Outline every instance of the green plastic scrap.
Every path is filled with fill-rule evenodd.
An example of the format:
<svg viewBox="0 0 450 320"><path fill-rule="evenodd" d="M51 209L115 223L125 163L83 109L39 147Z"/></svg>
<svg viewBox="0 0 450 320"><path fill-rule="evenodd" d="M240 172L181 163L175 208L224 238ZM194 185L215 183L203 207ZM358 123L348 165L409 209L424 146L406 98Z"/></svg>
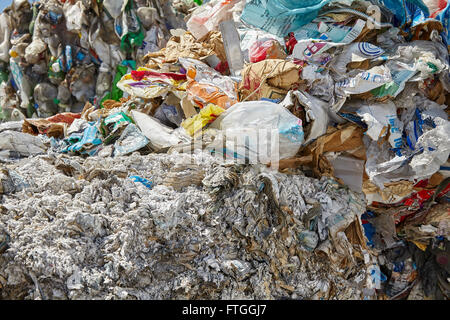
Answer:
<svg viewBox="0 0 450 320"><path fill-rule="evenodd" d="M34 108L34 104L31 100L27 107L26 114L27 114L27 118L32 118L34 114L36 111L35 106Z"/></svg>
<svg viewBox="0 0 450 320"><path fill-rule="evenodd" d="M117 83L121 80L124 75L128 73L128 68L129 66L132 70L136 70L137 65L135 60L124 60L121 64L117 66L116 71L117 69L116 74L113 80L113 82L111 92L107 92L101 101L100 106L103 107L103 102L107 100L111 100L118 101L123 97L123 91L121 90L117 87Z"/></svg>
<svg viewBox="0 0 450 320"><path fill-rule="evenodd" d="M126 52L131 52L133 48L140 47L142 46L143 42L145 36L141 28L140 31L136 33L128 33L122 37L121 44L121 49Z"/></svg>
<svg viewBox="0 0 450 320"><path fill-rule="evenodd" d="M63 71L55 72L52 67L55 62L57 62L57 58L53 57L52 56L49 63L48 74L49 78L52 79L54 78L59 79L63 79L65 78L65 74Z"/></svg>
<svg viewBox="0 0 450 320"><path fill-rule="evenodd" d="M431 73L433 74L439 71L439 68L434 64L430 62L427 62L427 66L433 71Z"/></svg>
<svg viewBox="0 0 450 320"><path fill-rule="evenodd" d="M374 89L370 91L373 95L374 97L379 98L389 96L394 97L398 91L400 87L398 84L393 81L389 82L384 84L384 85Z"/></svg>
<svg viewBox="0 0 450 320"><path fill-rule="evenodd" d="M105 137L104 142L105 144L109 144L115 141L120 135L122 130L121 129L127 126L131 123L133 123L132 119L123 112L118 112L113 114L112 114L105 118L102 122L100 128L101 133Z"/></svg>
<svg viewBox="0 0 450 320"><path fill-rule="evenodd" d="M4 82L7 82L9 78L8 73L4 71L0 71L0 84Z"/></svg>
<svg viewBox="0 0 450 320"><path fill-rule="evenodd" d="M135 18L138 26L139 26L139 30L135 32L129 32L122 36L121 41L121 50L127 52L131 52L134 48L138 48L142 46L145 37L140 20L134 12L132 12L133 6L133 1L129 1L126 6L124 14L131 15Z"/></svg>

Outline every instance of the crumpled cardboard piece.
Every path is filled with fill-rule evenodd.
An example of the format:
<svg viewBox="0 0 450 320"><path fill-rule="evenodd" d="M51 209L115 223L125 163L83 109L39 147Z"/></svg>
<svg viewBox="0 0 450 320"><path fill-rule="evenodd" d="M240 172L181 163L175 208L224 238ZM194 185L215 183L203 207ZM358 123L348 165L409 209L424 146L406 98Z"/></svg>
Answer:
<svg viewBox="0 0 450 320"><path fill-rule="evenodd" d="M366 249L367 249L367 239L363 230L362 225L359 219L355 219L344 231L350 243L361 246L361 248Z"/></svg>
<svg viewBox="0 0 450 320"><path fill-rule="evenodd" d="M95 110L95 106L93 106L90 102L86 102L85 106L84 106L82 111L81 114L81 119L83 119L87 121L90 121L89 115Z"/></svg>
<svg viewBox="0 0 450 320"><path fill-rule="evenodd" d="M414 184L413 182L404 180L384 184L384 189L382 190L368 179L363 182L363 192L368 196L374 194L368 198L369 204L374 201L386 203L395 203L412 193Z"/></svg>
<svg viewBox="0 0 450 320"><path fill-rule="evenodd" d="M172 187L176 190L180 190L185 187L193 185L201 186L205 175L205 172L203 168L195 164L181 164L171 168L168 173L163 183L163 185ZM186 169L190 169L189 170L187 175Z"/></svg>
<svg viewBox="0 0 450 320"><path fill-rule="evenodd" d="M36 136L40 134L44 134L50 137L59 138L63 138L67 129L67 123L55 123L45 119L25 119L22 126L22 132L30 134Z"/></svg>
<svg viewBox="0 0 450 320"><path fill-rule="evenodd" d="M103 107L106 109L111 109L118 108L122 106L122 103L118 101L112 100L108 99L110 100L105 100L103 103Z"/></svg>
<svg viewBox="0 0 450 320"><path fill-rule="evenodd" d="M425 22L413 27L413 36L411 40L413 41L418 40L423 40L430 41L431 39L431 34L435 29L440 34L443 30L442 22L441 24L438 20L430 19Z"/></svg>
<svg viewBox="0 0 450 320"><path fill-rule="evenodd" d="M167 43L166 47L157 52L148 53L144 58L147 67L152 68L159 66L165 63L176 63L180 57L188 58L192 58L200 60L204 59L215 54L222 61L226 61L226 56L220 32L216 31L212 31L199 41L189 32L184 33L182 36L172 36Z"/></svg>
<svg viewBox="0 0 450 320"><path fill-rule="evenodd" d="M224 62L228 60L227 59L221 33L218 31L211 31L203 38L199 40L200 42L205 43L211 45L212 49L214 53L219 59L219 60Z"/></svg>
<svg viewBox="0 0 450 320"><path fill-rule="evenodd" d="M340 125L336 128L332 127L328 128L327 133L299 151L298 156L294 158L280 160L279 167L281 170L287 168L294 168L299 165L304 165L312 167L314 173L317 177L326 176L333 176L333 170L332 166L326 158L324 154L328 152L345 152L349 155L361 160L366 160L365 147L362 140L364 135L363 129L354 124L343 124L345 125Z"/></svg>
<svg viewBox="0 0 450 320"><path fill-rule="evenodd" d="M435 80L436 79L428 79L424 81L424 90L425 94L430 100L434 101L440 105L445 104L446 101L445 90L442 83L439 79Z"/></svg>
<svg viewBox="0 0 450 320"><path fill-rule="evenodd" d="M283 99L290 89L295 89L300 83L300 69L301 67L291 62L280 59L267 59L253 64L247 65L242 72L242 81L239 88L242 99L249 100L260 100L261 98L276 99Z"/></svg>

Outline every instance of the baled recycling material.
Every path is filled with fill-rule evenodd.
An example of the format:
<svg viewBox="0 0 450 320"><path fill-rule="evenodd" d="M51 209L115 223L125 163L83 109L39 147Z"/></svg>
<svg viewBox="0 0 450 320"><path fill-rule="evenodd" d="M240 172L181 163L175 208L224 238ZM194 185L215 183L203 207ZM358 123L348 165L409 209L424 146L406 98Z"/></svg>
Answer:
<svg viewBox="0 0 450 320"><path fill-rule="evenodd" d="M450 41L449 24L450 2L446 0L116 0L14 0L0 15L0 299L226 299L449 300L450 220L449 212L450 172Z"/></svg>

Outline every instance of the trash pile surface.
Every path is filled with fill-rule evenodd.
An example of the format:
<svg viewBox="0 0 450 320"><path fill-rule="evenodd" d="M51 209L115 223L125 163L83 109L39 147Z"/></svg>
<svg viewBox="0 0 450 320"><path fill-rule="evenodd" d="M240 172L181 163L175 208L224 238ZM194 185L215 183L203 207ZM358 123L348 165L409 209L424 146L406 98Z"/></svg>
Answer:
<svg viewBox="0 0 450 320"><path fill-rule="evenodd" d="M352 253L352 241L366 247L358 220L365 208L362 196L343 187L329 179L315 180L302 174L288 175L267 170L265 166L243 166L219 163L213 156L199 154L192 157L185 154L137 155L101 158L91 157L86 159L51 154L21 161L9 167L3 185L10 185L2 205L1 223L7 227L10 240L9 248L1 257L2 297L49 299L124 299L229 299L332 298L336 297L358 299L366 285L365 271L374 264L371 259L365 265L363 257L369 258L369 254L362 249ZM137 175L154 186L137 181L130 175ZM311 253L316 246L323 256L319 257ZM335 221L325 219L337 213Z"/></svg>
<svg viewBox="0 0 450 320"><path fill-rule="evenodd" d="M0 232L0 297L24 299L449 299L450 212L449 207L450 103L449 1L419 0L302 0L268 0L156 1L134 0L72 1L42 0L31 5L26 1L17 0L0 15L0 105L4 122L0 124L1 197Z"/></svg>

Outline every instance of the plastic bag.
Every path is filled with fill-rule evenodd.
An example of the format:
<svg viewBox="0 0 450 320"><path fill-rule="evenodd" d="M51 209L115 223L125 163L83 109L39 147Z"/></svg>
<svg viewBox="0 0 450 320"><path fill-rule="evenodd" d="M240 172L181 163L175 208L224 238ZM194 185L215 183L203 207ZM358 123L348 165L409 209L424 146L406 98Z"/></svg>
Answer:
<svg viewBox="0 0 450 320"><path fill-rule="evenodd" d="M334 172L334 176L341 179L352 190L356 192L362 192L362 188L364 168L364 161L357 159L344 156L338 156L334 157L327 157L333 167Z"/></svg>
<svg viewBox="0 0 450 320"><path fill-rule="evenodd" d="M121 112L117 112L110 115L103 120L100 129L101 132L104 137L103 143L107 145L119 137L125 127L127 127L132 121L125 113Z"/></svg>
<svg viewBox="0 0 450 320"><path fill-rule="evenodd" d="M183 120L182 112L181 108L177 108L176 106L163 103L155 112L153 116L157 119L163 124L173 128L179 126Z"/></svg>
<svg viewBox="0 0 450 320"><path fill-rule="evenodd" d="M226 155L236 159L250 161L250 163L276 163L278 160L294 156L304 141L304 135L302 127L302 121L296 117L281 105L265 101L254 101L248 102L237 103L219 116L211 125L211 127L222 131L213 143L207 147L217 154L225 153Z"/></svg>
<svg viewBox="0 0 450 320"><path fill-rule="evenodd" d="M95 18L92 23L89 32L88 37L88 41L90 46L96 53L102 60L102 62L110 66L112 65L111 49L109 45L104 41L100 35L101 28L100 27L100 22L98 18Z"/></svg>
<svg viewBox="0 0 450 320"><path fill-rule="evenodd" d="M197 8L192 14L191 18L188 20L187 25L188 30L198 39L202 38L210 31L218 29L219 23L227 18L227 14L229 13L236 3L241 2L238 0L214 0Z"/></svg>
<svg viewBox="0 0 450 320"><path fill-rule="evenodd" d="M133 2L129 2L126 6L126 10L115 20L115 30L117 35L121 40L121 50L125 52L131 52L135 48L141 47L145 36L142 30L141 23L140 23L135 11L132 8Z"/></svg>
<svg viewBox="0 0 450 320"><path fill-rule="evenodd" d="M376 66L366 71L362 71L355 76L336 82L336 90L341 93L343 96L347 95L364 93L380 87L392 81L392 76L389 68L385 66Z"/></svg>
<svg viewBox="0 0 450 320"><path fill-rule="evenodd" d="M248 0L242 13L241 20L248 24L252 25L263 30L279 36L285 36L290 32L296 30L314 19L322 7L332 0L268 0L263 3L259 0Z"/></svg>
<svg viewBox="0 0 450 320"><path fill-rule="evenodd" d="M36 105L37 103L39 115L45 117L53 115L57 112L57 105L55 104L55 100L58 94L58 89L54 86L48 83L40 83L35 87L34 92L34 98Z"/></svg>
<svg viewBox="0 0 450 320"><path fill-rule="evenodd" d="M139 61L141 61L144 56L148 53L151 52L155 52L161 49L159 48L158 43L158 38L159 28L156 26L152 26L151 29L147 31L141 47L137 50L137 54L136 54L138 62Z"/></svg>
<svg viewBox="0 0 450 320"><path fill-rule="evenodd" d="M81 0L75 3L76 4L65 3L63 9L66 22L66 26L68 31L81 31L83 24L88 24L87 17L84 12L86 8Z"/></svg>
<svg viewBox="0 0 450 320"><path fill-rule="evenodd" d="M450 1L449 1L444 9L437 14L436 19L440 21L442 24L444 28L443 29L443 36L444 40L448 46L450 43L450 30L449 32L450 26Z"/></svg>
<svg viewBox="0 0 450 320"><path fill-rule="evenodd" d="M356 42L358 43L353 43L347 46L340 55L337 56L331 64L330 68L331 67L333 71L343 76L347 71L347 65L350 63L360 63L367 60L371 60L380 57L384 54L384 50L376 46L366 42Z"/></svg>
<svg viewBox="0 0 450 320"><path fill-rule="evenodd" d="M132 96L149 99L162 96L171 91L176 91L179 86L183 83L186 78L185 75L173 73L160 73L147 68L138 68L136 71L129 74L124 75L117 84L118 88Z"/></svg>
<svg viewBox="0 0 450 320"><path fill-rule="evenodd" d="M62 152L79 152L82 154L86 153L92 155L102 143L98 129L95 125L89 124L84 130L82 134L74 133L64 140L69 144Z"/></svg>
<svg viewBox="0 0 450 320"><path fill-rule="evenodd" d="M102 99L109 90L110 92L113 79L112 75L110 71L107 67L102 65L99 69L99 72L96 84L96 96L100 99Z"/></svg>
<svg viewBox="0 0 450 320"><path fill-rule="evenodd" d="M23 70L19 65L14 58L10 58L10 65L11 73L13 77L15 83L20 91L21 105L20 105L23 109L27 108L30 102L31 92L32 94L32 89L27 76L23 74Z"/></svg>
<svg viewBox="0 0 450 320"><path fill-rule="evenodd" d="M264 43L268 41L277 41L281 47L284 45L284 39L281 37L276 37L273 35L264 31L256 29L239 29L240 39L240 45L245 59L248 63L250 60L249 51L251 47L255 46L255 43Z"/></svg>
<svg viewBox="0 0 450 320"><path fill-rule="evenodd" d="M125 76L128 69L126 66L122 65L117 65L116 69L116 73L113 79L111 86L111 90L110 92L108 91L104 92L101 102L102 105L104 101L109 99L113 100L118 101L123 97L123 89L118 87L118 84L121 79ZM104 72L102 78L97 78L104 81L106 76ZM107 84L108 83L104 83L105 88Z"/></svg>
<svg viewBox="0 0 450 320"><path fill-rule="evenodd" d="M3 13L1 14L0 15L0 60L6 62L10 61L9 60L10 39L11 29L11 19L7 14Z"/></svg>
<svg viewBox="0 0 450 320"><path fill-rule="evenodd" d="M133 110L131 114L136 124L145 136L149 139L151 147L157 151L171 146L176 145L182 141L174 132L171 128L166 127L153 118L143 113Z"/></svg>
<svg viewBox="0 0 450 320"><path fill-rule="evenodd" d="M157 15L156 12L157 12L156 8L148 7L141 7L136 10L137 15L142 23L144 28L147 30L151 29L152 25L154 22Z"/></svg>
<svg viewBox="0 0 450 320"><path fill-rule="evenodd" d="M213 122L217 117L225 111L224 109L220 107L213 104L210 104L202 109L201 109L199 113L183 121L181 125L192 137L199 132L204 127L208 124Z"/></svg>
<svg viewBox="0 0 450 320"><path fill-rule="evenodd" d="M310 125L304 124L306 128L305 133L309 132L305 138L305 143L308 143L325 134L330 122L330 113L332 113L329 107L329 104L307 93L296 90L297 91L290 91L281 104L292 111L291 107L295 106L297 101L300 104L305 114L305 120Z"/></svg>
<svg viewBox="0 0 450 320"><path fill-rule="evenodd" d="M393 13L395 17L394 22L394 26L403 26L407 24L414 26L422 22L430 16L428 8L421 0L378 0L381 4Z"/></svg>
<svg viewBox="0 0 450 320"><path fill-rule="evenodd" d="M180 58L179 61L186 70L186 74L188 79L186 90L190 99L201 108L211 103L226 109L238 102L237 85L230 77L224 76L218 72L202 62L194 59L186 58Z"/></svg>
<svg viewBox="0 0 450 320"><path fill-rule="evenodd" d="M77 81L71 82L70 87L72 94L78 101L83 102L87 101L94 98L95 94L95 75L96 69L93 65L83 66L76 68L73 74L77 77Z"/></svg>
<svg viewBox="0 0 450 320"><path fill-rule="evenodd" d="M357 111L357 114L362 117L363 121L367 124L368 130L364 133L369 136L372 140L377 141L380 137L384 136L388 133L385 129L389 127L389 138L389 142L393 148L399 148L403 146L402 138L403 124L397 117L397 109L395 105L391 100L386 103L382 103L366 105L362 105Z"/></svg>
<svg viewBox="0 0 450 320"><path fill-rule="evenodd" d="M46 152L47 148L39 137L36 137L25 133L13 131L5 131L0 133L0 159L7 159L22 157L27 157L39 154L42 154Z"/></svg>
<svg viewBox="0 0 450 320"><path fill-rule="evenodd" d="M132 181L141 183L143 185L149 189L152 189L153 185L153 183L147 179L143 178L139 176L134 175L129 177Z"/></svg>
<svg viewBox="0 0 450 320"><path fill-rule="evenodd" d="M103 0L103 5L112 17L115 19L120 16L121 13L125 10L125 6L126 6L129 0Z"/></svg>
<svg viewBox="0 0 450 320"><path fill-rule="evenodd" d="M292 57L302 60L314 61L315 63L326 64L332 57L327 51L333 47L342 46L342 44L348 44L357 39L364 29L366 25L365 21L359 18L352 27L341 28L337 28L324 23L314 24L309 25L315 26L320 36L318 41L310 39L309 36L310 29L306 26L302 28L306 33L300 31L295 33L300 39L295 45L292 52Z"/></svg>
<svg viewBox="0 0 450 320"><path fill-rule="evenodd" d="M115 143L114 147L115 147L114 155L125 155L133 152L143 148L150 142L135 125L131 123L125 129L122 134L119 138Z"/></svg>

